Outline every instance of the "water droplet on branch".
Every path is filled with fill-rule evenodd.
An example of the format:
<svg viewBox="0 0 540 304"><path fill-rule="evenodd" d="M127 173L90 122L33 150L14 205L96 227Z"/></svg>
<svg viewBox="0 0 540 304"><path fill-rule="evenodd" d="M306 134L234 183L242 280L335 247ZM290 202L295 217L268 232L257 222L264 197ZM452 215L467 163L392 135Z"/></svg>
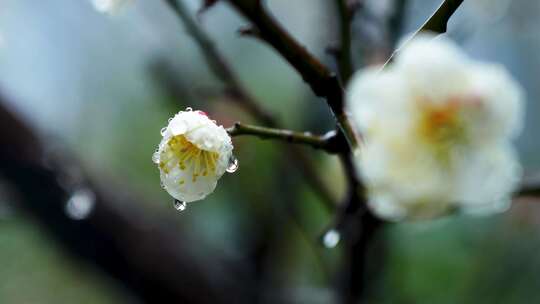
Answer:
<svg viewBox="0 0 540 304"><path fill-rule="evenodd" d="M332 230L327 231L323 237L323 245L327 248L333 248L337 246L340 241L340 239L341 237L339 232L335 229L330 229Z"/></svg>
<svg viewBox="0 0 540 304"><path fill-rule="evenodd" d="M67 216L75 220L82 220L88 217L92 211L95 205L95 194L91 190L84 188L74 191L73 193L66 203L64 210Z"/></svg>

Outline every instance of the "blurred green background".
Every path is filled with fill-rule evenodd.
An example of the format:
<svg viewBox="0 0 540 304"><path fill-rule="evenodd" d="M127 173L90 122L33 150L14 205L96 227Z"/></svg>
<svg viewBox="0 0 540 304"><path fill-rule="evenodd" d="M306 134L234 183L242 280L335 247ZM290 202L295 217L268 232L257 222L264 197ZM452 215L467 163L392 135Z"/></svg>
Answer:
<svg viewBox="0 0 540 304"><path fill-rule="evenodd" d="M340 245L328 250L317 239L333 219L279 144L254 138L234 138L235 153L240 163L239 171L222 177L216 191L204 201L190 204L185 212L177 213L169 196L159 187L159 172L149 158L160 140L159 132L170 116L188 106L206 111L221 124L228 126L235 121L254 122L245 112L221 94L222 84L213 77L199 51L176 17L162 1L136 0L115 16L102 15L94 10L89 1L48 0L0 0L0 83L16 101L10 105L37 128L45 138L61 143L74 152L91 174L115 181L110 187L129 187L149 198L145 208L164 213L173 213L183 230L189 231L190 239L180 238L202 256L220 255L239 260L245 259L258 225L275 225L279 236L267 261L265 279L270 285L288 290L297 303L335 303L336 297L334 286L342 255ZM388 242L384 270L370 286L369 292L372 303L539 303L540 265L540 207L533 200L523 200L515 203L509 212L496 216L475 218L457 215L434 221L388 225L383 236ZM6 187L0 187L0 303L137 303L137 299L115 281L65 252L37 225L16 209L13 195ZM457 41L474 58L503 63L525 88L528 96L526 128L518 143L521 158L528 174L540 168L540 143L535 132L540 126L536 101L540 94L540 43L539 26L540 2L536 0L467 0L451 20L448 35ZM245 22L225 3L220 3L200 17L200 22L229 60L250 92L288 128L321 133L333 127L333 121L323 101L316 99L296 73L269 47L253 39L239 38L235 30ZM317 56L330 65L333 61L325 52L325 47L337 42L336 15L332 0L269 0L268 6L276 17ZM375 20L391 13L394 0L365 1L364 13L355 20L353 52L357 66L378 60L372 49L383 49L386 32ZM337 201L345 194L343 175L337 158L305 148ZM438 0L407 1L403 34L415 31L439 4ZM167 66L185 95L182 99L167 90L158 74L161 66ZM200 2L191 0L187 2L194 13Z"/></svg>

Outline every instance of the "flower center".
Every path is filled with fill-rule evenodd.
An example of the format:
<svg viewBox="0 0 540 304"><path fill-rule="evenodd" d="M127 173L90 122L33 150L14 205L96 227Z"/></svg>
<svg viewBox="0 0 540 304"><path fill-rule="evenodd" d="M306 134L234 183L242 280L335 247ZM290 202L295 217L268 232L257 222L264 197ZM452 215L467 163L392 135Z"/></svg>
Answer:
<svg viewBox="0 0 540 304"><path fill-rule="evenodd" d="M181 171L191 170L192 174L192 181L196 182L199 176L206 176L210 174L215 174L216 169L216 165L219 155L217 152L208 151L201 149L186 139L184 135L175 135L167 143L169 150L172 154L171 161L173 166L178 165ZM166 172L165 170L167 166L164 162L160 162L160 168ZM180 180L179 183L184 184L184 180Z"/></svg>
<svg viewBox="0 0 540 304"><path fill-rule="evenodd" d="M421 112L417 127L418 132L427 144L433 148L437 156L445 160L449 160L451 150L453 146L463 144L467 142L467 138L464 123L460 113L462 109L462 102L457 99L452 99L441 105L436 105L423 101L419 103Z"/></svg>

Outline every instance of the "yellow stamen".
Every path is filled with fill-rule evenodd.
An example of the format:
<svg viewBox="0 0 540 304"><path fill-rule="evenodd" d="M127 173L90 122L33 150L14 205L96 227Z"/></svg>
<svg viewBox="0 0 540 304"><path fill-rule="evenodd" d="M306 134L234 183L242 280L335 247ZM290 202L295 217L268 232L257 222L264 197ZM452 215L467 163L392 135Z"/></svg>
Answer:
<svg viewBox="0 0 540 304"><path fill-rule="evenodd" d="M171 160L160 163L160 167L164 172L168 172L170 167L178 165L181 170L185 170L188 168L192 168L192 181L196 182L199 176L206 176L211 173L214 173L216 169L216 161L219 157L218 153L204 150L199 148L195 145L187 140L184 135L178 135L171 138L167 144L170 149L167 154ZM182 180L180 184L186 182Z"/></svg>
<svg viewBox="0 0 540 304"><path fill-rule="evenodd" d="M421 114L419 122L417 126L419 134L434 151L438 158L447 163L450 159L449 153L451 146L466 142L466 135L464 127L464 123L460 114L462 103L457 99L452 99L440 105L434 105L428 100L420 100L419 105L421 110Z"/></svg>

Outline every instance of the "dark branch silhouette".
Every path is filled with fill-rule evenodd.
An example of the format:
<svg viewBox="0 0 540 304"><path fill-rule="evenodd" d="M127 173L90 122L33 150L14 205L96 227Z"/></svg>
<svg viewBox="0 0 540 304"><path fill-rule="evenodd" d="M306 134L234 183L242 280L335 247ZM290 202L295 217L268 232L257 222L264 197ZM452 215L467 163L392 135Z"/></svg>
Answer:
<svg viewBox="0 0 540 304"><path fill-rule="evenodd" d="M463 0L445 0L439 7L431 16L409 39L400 49L395 50L387 61L384 65L384 67L393 61L393 60L400 51L402 47L406 46L408 41L413 39L421 33L427 31L439 34L447 32L447 25L451 17L459 7L462 4Z"/></svg>
<svg viewBox="0 0 540 304"><path fill-rule="evenodd" d="M244 267L216 259L212 261L203 260L190 251L189 246L177 241L183 230L169 218L149 213L141 207L141 197L131 191L119 188L104 190L86 177L80 166L62 153L56 155L46 152L46 148L32 130L4 106L5 102L0 100L0 174L19 194L21 207L36 220L57 240L68 250L86 262L93 264L119 281L146 303L159 303L167 301L182 303L253 303L257 287L251 285L252 279L248 273L243 273L251 267ZM80 188L88 189L92 194L93 208L87 218L70 218L65 211L66 201Z"/></svg>

